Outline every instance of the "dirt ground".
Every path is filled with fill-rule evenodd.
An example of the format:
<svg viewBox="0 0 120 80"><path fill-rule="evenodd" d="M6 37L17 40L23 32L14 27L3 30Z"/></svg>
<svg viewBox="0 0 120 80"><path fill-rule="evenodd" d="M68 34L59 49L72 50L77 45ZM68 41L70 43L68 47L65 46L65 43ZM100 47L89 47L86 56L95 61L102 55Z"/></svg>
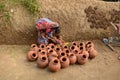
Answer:
<svg viewBox="0 0 120 80"><path fill-rule="evenodd" d="M26 59L26 54L29 50L29 45L0 45L0 80L120 80L120 60L117 59L118 55L120 55L120 47L118 47L114 48L116 49L118 53L115 53L113 52L100 41L96 40L98 41L94 41L95 45L95 49L97 50L99 54L98 55L95 59L91 60L90 60L84 65L72 65L67 68L63 69L62 68L59 72L53 73L51 73L47 68L45 69L41 69L37 67L36 62L28 62Z"/></svg>

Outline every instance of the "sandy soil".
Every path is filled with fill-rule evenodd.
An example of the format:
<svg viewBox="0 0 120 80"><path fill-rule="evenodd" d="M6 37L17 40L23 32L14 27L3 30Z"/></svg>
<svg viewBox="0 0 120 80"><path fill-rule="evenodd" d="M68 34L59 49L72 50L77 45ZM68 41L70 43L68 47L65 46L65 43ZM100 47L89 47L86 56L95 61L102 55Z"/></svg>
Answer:
<svg viewBox="0 0 120 80"><path fill-rule="evenodd" d="M26 53L28 52L29 48L29 46L27 45L7 45L0 45L0 80L120 80L120 60L117 59L118 55L120 55L120 47L115 48L118 52L119 53L115 53L113 52L100 41L94 41L95 43L95 47L99 54L98 55L95 59L91 60L90 60L84 65L72 65L65 69L61 69L59 72L55 73L53 73L49 72L47 68L45 69L41 69L37 67L36 62L28 62L26 59Z"/></svg>

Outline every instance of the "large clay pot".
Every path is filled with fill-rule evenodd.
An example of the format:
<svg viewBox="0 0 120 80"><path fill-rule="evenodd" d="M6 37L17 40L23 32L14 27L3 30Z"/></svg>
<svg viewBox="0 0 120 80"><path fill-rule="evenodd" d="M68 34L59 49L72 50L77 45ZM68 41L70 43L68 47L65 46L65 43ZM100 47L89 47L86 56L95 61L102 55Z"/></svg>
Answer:
<svg viewBox="0 0 120 80"><path fill-rule="evenodd" d="M68 57L66 56L62 56L60 59L62 69L63 68L65 68L69 66L70 62Z"/></svg>
<svg viewBox="0 0 120 80"><path fill-rule="evenodd" d="M93 48L92 48L88 51L89 55L89 58L92 59L96 57L97 55L97 51Z"/></svg>
<svg viewBox="0 0 120 80"><path fill-rule="evenodd" d="M40 55L42 56L38 57L37 62L38 67L43 68L47 67L48 63L48 59L46 55Z"/></svg>
<svg viewBox="0 0 120 80"><path fill-rule="evenodd" d="M41 44L40 43L39 48L41 48L41 50L46 50L46 45L45 44Z"/></svg>
<svg viewBox="0 0 120 80"><path fill-rule="evenodd" d="M60 70L61 66L60 62L58 58L52 58L49 63L48 68L50 71L55 72L56 72Z"/></svg>
<svg viewBox="0 0 120 80"><path fill-rule="evenodd" d="M79 53L77 57L77 62L82 65L85 64L88 60L89 55L87 51L83 51L80 55Z"/></svg>
<svg viewBox="0 0 120 80"><path fill-rule="evenodd" d="M38 46L36 44L32 44L30 48L31 51L36 51L37 53L38 49Z"/></svg>
<svg viewBox="0 0 120 80"><path fill-rule="evenodd" d="M70 52L68 55L70 62L70 64L75 64L77 60L77 58L75 54Z"/></svg>
<svg viewBox="0 0 120 80"><path fill-rule="evenodd" d="M30 51L26 54L28 55L26 56L28 61L33 61L37 60L37 58L38 56L36 51Z"/></svg>
<svg viewBox="0 0 120 80"><path fill-rule="evenodd" d="M49 50L48 51L48 57L51 56L56 56L57 58L58 55L56 51L52 49L51 49Z"/></svg>

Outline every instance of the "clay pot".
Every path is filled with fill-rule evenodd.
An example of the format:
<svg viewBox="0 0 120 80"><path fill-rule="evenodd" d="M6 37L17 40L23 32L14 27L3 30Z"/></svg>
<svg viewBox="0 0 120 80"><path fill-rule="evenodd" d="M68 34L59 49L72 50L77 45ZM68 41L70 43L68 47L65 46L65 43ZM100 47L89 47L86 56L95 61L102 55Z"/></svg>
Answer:
<svg viewBox="0 0 120 80"><path fill-rule="evenodd" d="M63 56L67 56L67 54L63 51L62 51L58 54L59 58Z"/></svg>
<svg viewBox="0 0 120 80"><path fill-rule="evenodd" d="M46 48L47 51L51 49L50 45L49 47L48 45Z"/></svg>
<svg viewBox="0 0 120 80"><path fill-rule="evenodd" d="M79 48L79 53L81 53L86 50L85 47L81 46Z"/></svg>
<svg viewBox="0 0 120 80"><path fill-rule="evenodd" d="M85 47L85 43L84 42L80 42L78 46L81 47Z"/></svg>
<svg viewBox="0 0 120 80"><path fill-rule="evenodd" d="M73 51L78 49L79 50L77 46L72 45L71 47L70 45L70 50Z"/></svg>
<svg viewBox="0 0 120 80"><path fill-rule="evenodd" d="M52 44L47 45L52 49L55 49L55 45L51 43Z"/></svg>
<svg viewBox="0 0 120 80"><path fill-rule="evenodd" d="M65 55L69 55L70 51L69 49L66 49L63 51L67 54Z"/></svg>
<svg viewBox="0 0 120 80"><path fill-rule="evenodd" d="M26 56L28 61L33 61L37 60L37 58L38 56L36 51L30 51L26 54L28 55Z"/></svg>
<svg viewBox="0 0 120 80"><path fill-rule="evenodd" d="M85 64L88 60L89 55L87 51L83 51L80 55L79 53L77 57L77 62L82 65Z"/></svg>
<svg viewBox="0 0 120 80"><path fill-rule="evenodd" d="M70 52L68 55L69 61L70 59L70 64L75 64L77 60L77 58L75 54Z"/></svg>
<svg viewBox="0 0 120 80"><path fill-rule="evenodd" d="M41 44L40 43L39 48L41 48L41 50L45 50L46 49L46 45L45 44Z"/></svg>
<svg viewBox="0 0 120 80"><path fill-rule="evenodd" d="M32 44L30 48L31 51L36 51L37 53L38 49L38 46L36 44Z"/></svg>
<svg viewBox="0 0 120 80"><path fill-rule="evenodd" d="M89 58L92 59L96 57L97 55L97 51L93 48L92 48L88 51L89 55Z"/></svg>
<svg viewBox="0 0 120 80"><path fill-rule="evenodd" d="M69 66L70 62L68 57L66 56L62 56L60 59L62 69L63 68L65 68Z"/></svg>
<svg viewBox="0 0 120 80"><path fill-rule="evenodd" d="M76 46L77 46L77 43L76 42L72 42L71 45Z"/></svg>
<svg viewBox="0 0 120 80"><path fill-rule="evenodd" d="M38 48L38 53L42 51L41 48Z"/></svg>
<svg viewBox="0 0 120 80"><path fill-rule="evenodd" d="M61 48L60 47L56 47L55 50L57 53L58 55L61 51Z"/></svg>
<svg viewBox="0 0 120 80"><path fill-rule="evenodd" d="M65 45L63 46L62 47L63 50L68 49L69 49L69 47Z"/></svg>
<svg viewBox="0 0 120 80"><path fill-rule="evenodd" d="M43 68L47 67L48 63L48 59L46 55L42 55L37 59L37 63L38 67Z"/></svg>
<svg viewBox="0 0 120 80"><path fill-rule="evenodd" d="M51 49L49 50L48 51L48 57L51 56L56 56L57 58L58 55L56 51L52 49Z"/></svg>
<svg viewBox="0 0 120 80"><path fill-rule="evenodd" d="M93 47L94 47L94 43L91 41L87 41L85 47L86 45L86 48L90 46Z"/></svg>
<svg viewBox="0 0 120 80"><path fill-rule="evenodd" d="M49 61L48 69L53 72L56 72L60 70L61 66L60 62L58 58L52 58L50 62Z"/></svg>
<svg viewBox="0 0 120 80"><path fill-rule="evenodd" d="M38 52L38 57L40 57L42 55L46 55L47 57L47 51L45 50L40 50L42 51Z"/></svg>

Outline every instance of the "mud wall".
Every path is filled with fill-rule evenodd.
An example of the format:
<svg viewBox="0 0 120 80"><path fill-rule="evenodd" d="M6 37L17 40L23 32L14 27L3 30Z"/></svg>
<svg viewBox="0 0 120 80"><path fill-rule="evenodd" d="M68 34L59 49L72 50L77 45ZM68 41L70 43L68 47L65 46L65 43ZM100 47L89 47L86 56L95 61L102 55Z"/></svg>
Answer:
<svg viewBox="0 0 120 80"><path fill-rule="evenodd" d="M85 9L89 7L89 6L96 7L97 7L97 9L104 12L106 17L108 16L110 10L111 11L112 9L119 10L120 8L120 4L116 2L116 3L111 2L107 2L95 0L38 0L39 4L40 2L41 9L40 7L41 12L40 13L40 17L47 17L54 21L58 22L60 24L61 28L61 35L62 35L64 40L66 41L70 41L84 39L100 39L104 37L109 35L109 32L112 36L115 32L111 25L107 26L107 29L97 28L92 28L90 27L91 23L89 22L88 21L88 17L86 17ZM12 24L3 27L2 25L0 28L0 44L29 44L36 43L37 39L37 33L34 24L36 18L33 18L23 7L19 6L15 7L13 7L14 11L14 13L11 13L12 18L11 21Z"/></svg>

